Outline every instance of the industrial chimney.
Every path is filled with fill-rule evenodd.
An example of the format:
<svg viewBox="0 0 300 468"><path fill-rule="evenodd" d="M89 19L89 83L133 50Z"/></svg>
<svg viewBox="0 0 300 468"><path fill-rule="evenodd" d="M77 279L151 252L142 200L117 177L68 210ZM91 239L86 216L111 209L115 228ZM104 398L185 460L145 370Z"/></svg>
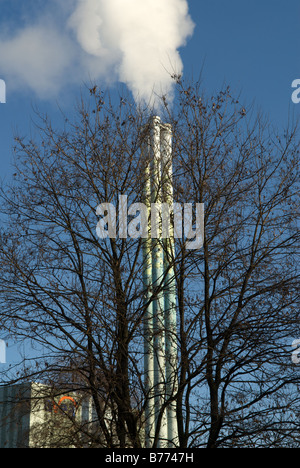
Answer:
<svg viewBox="0 0 300 468"><path fill-rule="evenodd" d="M158 424L160 428L158 442L158 447L176 447L178 436L175 405L171 400L177 389L177 338L176 303L176 288L173 264L174 260L174 230L171 222L169 236L163 239L161 216L157 216L157 207L161 207L161 214L163 207L171 213L173 209L172 152L172 129L170 124L162 124L159 116L153 116L146 129L146 135L143 146L145 161L144 202L148 209L148 236L143 245L143 266L144 298L146 307L145 320L145 356L144 360L145 370L145 383L147 402L145 416L146 448L152 447ZM152 226L154 218L157 226ZM153 217L154 206L156 211Z"/></svg>

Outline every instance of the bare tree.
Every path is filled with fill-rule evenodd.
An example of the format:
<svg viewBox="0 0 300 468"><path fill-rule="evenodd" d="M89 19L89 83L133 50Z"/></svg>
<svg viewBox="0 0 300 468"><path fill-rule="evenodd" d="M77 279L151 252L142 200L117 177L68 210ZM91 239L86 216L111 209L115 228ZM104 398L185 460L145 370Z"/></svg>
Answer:
<svg viewBox="0 0 300 468"><path fill-rule="evenodd" d="M246 109L232 96L229 87L210 100L202 99L197 87L181 89L181 112L176 129L176 159L182 199L205 203L205 236L203 249L182 255L178 263L178 289L180 324L181 366L180 378L181 394L178 403L179 428L182 442L209 447L270 446L278 444L295 444L299 434L297 416L299 407L297 370L291 365L290 352L291 337L299 335L299 234L297 222L299 211L299 145L295 128L289 129L281 136L260 118L246 118Z"/></svg>
<svg viewBox="0 0 300 468"><path fill-rule="evenodd" d="M254 119L230 92L229 87L210 99L200 94L198 84L186 85L177 77L177 93L174 107L170 109L163 98L163 116L173 127L174 198L181 203L205 203L205 232L203 248L189 251L184 240L176 239L176 254L173 260L176 278L178 304L178 389L165 404L176 401L179 447L253 447L294 446L299 435L298 412L298 373L290 358L290 344L299 334L299 274L298 270L299 238L297 219L299 207L298 140L296 128L290 128L280 135L260 118ZM30 378L84 393L92 398L99 432L84 434L96 446L141 448L144 443L144 411L148 396L144 383L143 352L143 323L146 311L142 278L142 239L126 239L115 237L99 240L96 234L96 208L101 203L113 203L118 213L120 195L128 195L128 203L141 202L146 161L140 147L150 112L136 108L128 96L116 102L96 88L90 90L90 99L82 102L72 122L67 121L64 130L55 130L47 118L41 118L40 134L36 141L17 139L15 183L2 190L2 214L8 220L1 232L0 261L1 327L19 340L26 339L43 346L44 354L21 376L11 375L11 383ZM149 300L154 300L165 285L162 281Z"/></svg>
<svg viewBox="0 0 300 468"><path fill-rule="evenodd" d="M114 446L112 435L104 423L103 400L114 409L120 445L125 446L125 436L128 428L131 446L140 446L131 398L129 365L134 356L129 354L129 347L137 333L143 311L135 299L140 288L137 264L140 248L123 240L109 239L100 243L96 233L97 218L96 207L102 202L118 202L118 195L123 192L134 197L141 182L138 173L140 163L138 154L140 122L131 113L130 107L120 104L119 109L105 108L101 93L94 97L93 108L88 111L82 107L79 112L79 123L72 125L70 133L62 132L56 133L48 121L44 120L43 139L38 147L32 142L18 141L23 155L17 164L16 185L3 194L6 199L6 211L10 219L8 228L2 237L3 295L7 307L2 316L4 326L20 337L30 338L49 350L48 362L39 362L38 375L58 374L67 372L65 362L72 363L70 368L73 373L75 362L80 362L82 379L93 398L99 422L108 447Z"/></svg>

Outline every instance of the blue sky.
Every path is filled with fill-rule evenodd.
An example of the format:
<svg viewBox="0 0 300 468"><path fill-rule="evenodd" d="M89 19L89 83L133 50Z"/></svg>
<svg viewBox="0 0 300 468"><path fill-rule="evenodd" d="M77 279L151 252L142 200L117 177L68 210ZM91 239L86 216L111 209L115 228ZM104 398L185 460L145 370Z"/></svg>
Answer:
<svg viewBox="0 0 300 468"><path fill-rule="evenodd" d="M216 91L225 83L242 96L243 103L254 104L277 126L286 126L289 115L300 116L300 105L293 104L291 100L292 89L291 84L293 80L300 79L300 5L299 0L188 0L189 11L195 26L193 35L180 50L185 76L198 78L202 69L203 88L209 93ZM66 25L70 13L79 0L0 0L0 79L6 80L6 104L0 104L0 178L9 182L13 172L12 163L13 136L17 133L23 136L32 132L35 106L55 120L58 118L57 104L68 113L72 113L72 107L79 95L81 85L87 78L85 63L90 65L89 72L97 69L95 62L91 63L83 52L73 47L75 39ZM36 77L35 68L44 72ZM35 26L33 37L29 34ZM37 83L30 83L35 77ZM104 79L107 87L107 75ZM26 30L27 34L21 35Z"/></svg>
<svg viewBox="0 0 300 468"><path fill-rule="evenodd" d="M194 36L183 53L187 71L191 67L195 68L204 60L204 79L209 89L214 89L225 81L238 91L242 92L243 98L250 103L255 100L256 105L269 115L270 119L279 125L285 125L291 101L291 91L290 87L293 79L300 77L300 63L298 54L300 41L300 4L295 0L290 0L286 2L282 0L230 0L226 1L218 0L189 0L191 14L197 26ZM300 109L293 105L291 110L299 115Z"/></svg>
<svg viewBox="0 0 300 468"><path fill-rule="evenodd" d="M195 24L194 34L180 50L185 76L193 76L197 78L202 68L203 86L210 93L220 88L224 82L228 83L237 93L241 92L244 101L250 103L254 102L277 125L285 125L289 110L298 116L300 112L300 107L291 102L291 84L294 79L300 78L300 59L298 55L300 39L300 3L296 0L250 0L188 0L190 14ZM17 86L11 83L12 76L1 64L1 36L10 35L11 38L26 25L37 23L47 25L50 14L55 17L56 0L0 0L0 77L6 81L7 91L7 103L0 105L0 177L10 177L12 156L10 149L13 143L13 134L18 131L23 135L27 134L32 126L29 121L34 114L32 108L36 106L52 115L56 115L57 104L67 111L71 111L72 104L79 94L80 80L80 69L77 69L77 82L56 93L51 91L49 99L45 95L39 96L23 82L21 77ZM64 0L65 8L58 9L56 19L62 32L68 12L66 7L76 4L75 0ZM87 78L82 71L82 82ZM28 54L35 53L29 49Z"/></svg>

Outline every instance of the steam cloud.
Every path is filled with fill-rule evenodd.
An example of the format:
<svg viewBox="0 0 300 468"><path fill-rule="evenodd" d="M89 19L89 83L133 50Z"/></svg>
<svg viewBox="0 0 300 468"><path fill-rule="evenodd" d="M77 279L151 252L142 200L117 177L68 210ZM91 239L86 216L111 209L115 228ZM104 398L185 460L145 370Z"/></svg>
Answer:
<svg viewBox="0 0 300 468"><path fill-rule="evenodd" d="M120 81L125 82L133 92L135 98L147 101L154 96L153 92L162 93L169 93L172 87L171 74L182 74L183 66L178 50L180 46L185 45L187 39L193 32L193 24L188 14L187 0L80 0L76 10L70 18L70 24L76 32L78 41L86 52L108 62L111 60Z"/></svg>
<svg viewBox="0 0 300 468"><path fill-rule="evenodd" d="M0 71L18 87L24 84L30 87L41 97L52 96L67 84L81 82L86 79L104 79L108 82L120 81L126 83L137 101L145 102L155 105L155 94L167 94L170 101L174 82L171 77L172 74L182 74L183 66L179 52L179 48L185 45L188 38L193 34L194 26L189 14L187 0L68 0L68 9L64 24L57 25L57 0L51 0L53 9L36 19L34 24L28 24L12 36L0 37Z"/></svg>

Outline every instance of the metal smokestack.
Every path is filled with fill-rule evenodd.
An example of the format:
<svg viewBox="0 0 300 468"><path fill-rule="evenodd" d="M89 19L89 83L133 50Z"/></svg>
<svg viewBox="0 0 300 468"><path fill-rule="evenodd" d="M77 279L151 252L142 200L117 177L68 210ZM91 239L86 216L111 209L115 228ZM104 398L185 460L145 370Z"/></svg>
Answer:
<svg viewBox="0 0 300 468"><path fill-rule="evenodd" d="M143 142L143 146L142 150L145 157L145 172L143 194L144 202L148 209L148 236L143 242L143 274L144 296L144 302L146 305L146 309L144 321L144 361L145 383L146 400L145 415L145 445L147 449L152 447L155 434L155 420L154 397L154 357L153 334L153 304L151 300L152 294L152 253L151 230L150 222L151 216L151 185L150 178L151 174L150 165L150 135L147 135Z"/></svg>
<svg viewBox="0 0 300 468"><path fill-rule="evenodd" d="M151 119L143 149L146 157L144 192L144 201L148 208L148 213L150 222L148 226L148 236L143 245L144 267L143 274L145 297L147 308L145 316L145 386L148 399L145 414L146 447L152 447L158 422L160 419L159 447L176 447L178 437L177 432L176 409L173 401L163 410L167 400L171 399L177 389L177 354L176 289L173 264L174 258L174 236L172 223L170 223L170 237L162 240L162 228L161 215L159 218L153 205L162 207L162 203L168 204L170 213L173 209L172 156L172 129L170 125L162 125L159 117L155 116ZM153 230L153 219L156 224ZM152 304L149 298L153 297Z"/></svg>
<svg viewBox="0 0 300 468"><path fill-rule="evenodd" d="M159 440L158 447L166 447L168 434L167 429L166 410L161 413L165 402L165 371L166 367L165 352L164 298L162 284L164 273L164 251L161 236L161 226L160 217L154 207L161 206L162 202L162 169L160 132L161 128L161 122L159 117L153 117L150 129L150 143L151 159L150 163L151 171L151 226L152 248L152 284L154 297L153 304L153 321L154 343L154 382L155 404L155 421L157 429L159 417L161 418L160 427ZM154 234L158 238L153 238Z"/></svg>
<svg viewBox="0 0 300 468"><path fill-rule="evenodd" d="M171 217L169 237L164 240L164 270L165 274L164 295L164 307L166 338L165 337L166 355L166 399L169 400L178 391L177 360L177 326L176 303L176 286L174 265L175 249L174 241L173 208L174 201L173 194L173 176L172 153L172 126L166 123L161 130L162 175L163 202L169 206L169 210ZM178 446L178 434L176 412L176 405L173 400L167 407L168 440L170 448Z"/></svg>

